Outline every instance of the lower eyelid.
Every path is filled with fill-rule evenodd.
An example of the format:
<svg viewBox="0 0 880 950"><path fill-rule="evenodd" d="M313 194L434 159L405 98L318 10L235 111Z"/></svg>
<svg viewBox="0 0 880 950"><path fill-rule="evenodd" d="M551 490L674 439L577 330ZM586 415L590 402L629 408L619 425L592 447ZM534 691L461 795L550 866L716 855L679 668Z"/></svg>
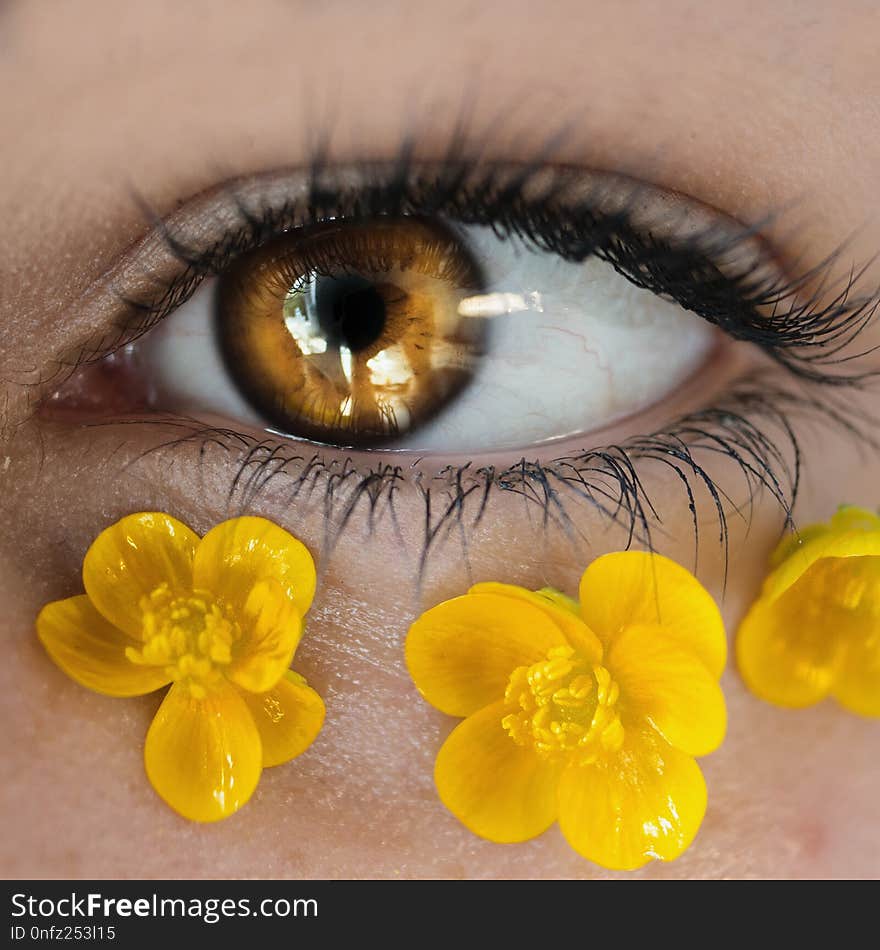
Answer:
<svg viewBox="0 0 880 950"><path fill-rule="evenodd" d="M518 513L539 533L556 532L579 544L587 524L603 525L603 545L614 523L621 546L629 539L644 544L682 532L725 553L728 518L736 514L748 520L748 505L764 494L783 520L790 515L796 479L797 436L792 428L800 417L821 418L830 411L803 387L791 386L777 368L738 375L714 400L697 403L672 424L620 433L619 445L609 438L606 448L583 449L583 444L556 444L542 458L475 461L417 458L406 453L378 452L349 453L285 439L239 432L203 420L131 417L126 435L129 447L140 446L124 464L126 474L149 479L161 491L183 492L208 521L244 511L260 511L312 540L326 556L349 531L362 542L365 534L403 531L409 541L401 556L422 572L451 541L469 547L489 522ZM118 435L121 420L107 419L98 426ZM674 514L654 507L661 496L673 506Z"/></svg>

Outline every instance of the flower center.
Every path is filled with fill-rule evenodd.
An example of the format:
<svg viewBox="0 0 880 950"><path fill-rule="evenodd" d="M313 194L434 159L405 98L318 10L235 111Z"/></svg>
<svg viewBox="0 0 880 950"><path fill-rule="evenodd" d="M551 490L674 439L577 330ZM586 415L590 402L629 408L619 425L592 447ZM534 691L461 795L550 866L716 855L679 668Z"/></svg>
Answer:
<svg viewBox="0 0 880 950"><path fill-rule="evenodd" d="M585 765L594 762L601 751L612 751L620 748L625 735L616 708L619 689L604 666L594 666L569 647L555 647L548 652L546 659L527 667L518 667L511 676L505 694L506 714L502 721L503 727L517 744L532 747L543 758L568 759L577 764Z"/></svg>
<svg viewBox="0 0 880 950"><path fill-rule="evenodd" d="M126 648L126 656L132 663L164 667L172 680L185 682L194 698L206 696L206 687L217 680L231 660L231 648L239 633L238 625L230 619L225 608L206 591L195 590L185 596L174 596L166 583L162 583L148 596L143 597L139 604L143 617L143 645L142 649Z"/></svg>

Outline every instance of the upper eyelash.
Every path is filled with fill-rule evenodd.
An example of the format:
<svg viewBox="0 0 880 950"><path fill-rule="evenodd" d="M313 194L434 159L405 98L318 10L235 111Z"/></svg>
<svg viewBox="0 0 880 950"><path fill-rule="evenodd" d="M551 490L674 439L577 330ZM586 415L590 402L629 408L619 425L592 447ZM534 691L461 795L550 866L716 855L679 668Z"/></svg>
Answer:
<svg viewBox="0 0 880 950"><path fill-rule="evenodd" d="M558 166L547 187L533 195L535 178L549 175L546 166L472 165L465 161L430 167L432 177L426 178L426 166L414 164L408 151L393 167L375 166L372 180L348 190L334 183L334 169L314 162L303 198L256 209L237 199L234 186L227 186L241 220L209 245L196 248L159 218L154 221L170 251L180 262L180 272L148 298L132 298L120 291L124 312L115 335L81 349L73 362L77 365L97 360L141 336L185 302L205 278L218 274L240 255L288 231L337 218L362 220L381 215L438 215L465 225L489 225L503 239L515 236L528 247L576 262L594 255L606 261L631 282L675 302L711 322L736 339L754 343L798 377L815 382L856 385L875 373L840 368L865 353L844 353L880 308L880 289L864 296L854 292L866 269L852 270L829 300L830 274L839 252L794 278L780 273L751 254L746 265L729 274L717 262L734 257L746 242L754 240L755 228L736 232L711 226L674 243L657 237L662 221L652 230L634 222L634 208L645 187L634 184L631 197L612 211L602 209L602 193L592 193L579 205L563 207L557 198L576 171Z"/></svg>

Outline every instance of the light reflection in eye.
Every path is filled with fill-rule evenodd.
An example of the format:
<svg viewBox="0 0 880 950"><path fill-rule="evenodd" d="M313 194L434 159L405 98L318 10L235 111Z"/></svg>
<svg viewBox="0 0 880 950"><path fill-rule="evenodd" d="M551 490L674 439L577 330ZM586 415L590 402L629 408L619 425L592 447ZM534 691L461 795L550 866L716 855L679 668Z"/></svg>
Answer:
<svg viewBox="0 0 880 950"><path fill-rule="evenodd" d="M317 332L317 328L309 322L305 314L298 304L298 295L293 297L289 294L284 305L284 323L291 336L295 341L300 351L304 355L320 354L326 352L328 340Z"/></svg>
<svg viewBox="0 0 880 950"><path fill-rule="evenodd" d="M459 316L489 318L517 313L532 311L539 313L543 312L542 298L540 293L535 290L523 293L499 292L469 296L462 300L458 307Z"/></svg>
<svg viewBox="0 0 880 950"><path fill-rule="evenodd" d="M366 366L371 370L370 377L371 384L381 388L395 386L402 386L410 382L414 376L414 372L405 353L400 346L395 345L380 351L374 356L366 361Z"/></svg>
<svg viewBox="0 0 880 950"><path fill-rule="evenodd" d="M339 357L342 370L346 380L350 384L352 380L352 354L350 349L345 346L341 346L339 352Z"/></svg>

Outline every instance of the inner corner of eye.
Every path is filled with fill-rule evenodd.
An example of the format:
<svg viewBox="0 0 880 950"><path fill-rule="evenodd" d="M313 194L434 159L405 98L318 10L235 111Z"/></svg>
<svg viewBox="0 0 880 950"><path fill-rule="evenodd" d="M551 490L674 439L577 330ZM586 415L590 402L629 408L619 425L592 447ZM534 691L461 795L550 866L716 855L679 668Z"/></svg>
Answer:
<svg viewBox="0 0 880 950"><path fill-rule="evenodd" d="M518 448L597 430L657 403L707 362L717 332L702 319L634 284L598 258L575 264L550 253L527 253L522 245L500 239L490 226L456 226L423 217L381 217L370 220L336 221L291 231L247 253L116 359L126 361L128 395L140 390L142 404L170 412L202 413L330 445L398 448L443 453Z"/></svg>

